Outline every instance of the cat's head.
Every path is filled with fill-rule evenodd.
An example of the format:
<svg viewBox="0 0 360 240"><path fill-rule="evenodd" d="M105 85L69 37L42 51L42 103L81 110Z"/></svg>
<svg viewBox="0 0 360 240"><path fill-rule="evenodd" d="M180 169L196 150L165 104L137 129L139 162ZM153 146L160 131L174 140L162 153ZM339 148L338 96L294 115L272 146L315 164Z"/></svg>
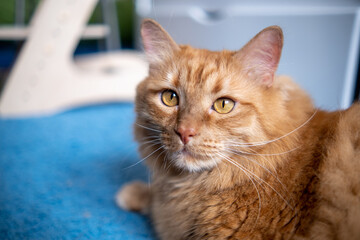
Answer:
<svg viewBox="0 0 360 240"><path fill-rule="evenodd" d="M153 20L145 20L142 25L141 30L145 52L150 64L149 76L137 87L136 109L137 113L136 134L140 144L143 157L180 169L194 172L212 168L225 159L231 157L238 149L246 148L247 144L264 141L273 137L273 130L282 120L284 112L280 99L273 87L275 74L280 58L283 42L282 30L276 26L269 27L260 32L239 51L227 51L213 52L208 50L196 49L187 46L177 45L163 28Z"/></svg>

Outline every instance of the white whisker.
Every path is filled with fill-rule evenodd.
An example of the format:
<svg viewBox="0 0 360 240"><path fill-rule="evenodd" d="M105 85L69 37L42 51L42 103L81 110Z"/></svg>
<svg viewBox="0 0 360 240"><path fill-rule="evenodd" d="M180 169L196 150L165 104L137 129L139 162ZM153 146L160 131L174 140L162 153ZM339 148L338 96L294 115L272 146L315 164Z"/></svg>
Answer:
<svg viewBox="0 0 360 240"><path fill-rule="evenodd" d="M293 211L294 209L286 199L273 187L268 183L249 170L247 169L243 166L242 166L247 172L251 174L256 178L265 184L273 190ZM273 175L285 189L286 189L284 185L282 184L280 180ZM238 162L237 164L239 164ZM270 173L271 175L271 172Z"/></svg>
<svg viewBox="0 0 360 240"><path fill-rule="evenodd" d="M277 169L276 168L272 162L267 160L264 155L259 155L259 153L253 149L251 148L247 148L249 149L245 149L250 151L252 152L251 155L258 156L265 162L267 162L271 167L275 173L277 173ZM229 149L230 151L234 151L233 153L237 155L244 154L245 154L249 153L250 156L250 153L248 152L241 151L237 149Z"/></svg>
<svg viewBox="0 0 360 240"><path fill-rule="evenodd" d="M160 156L165 152L166 152L166 150L164 147L162 152L161 150L161 153L158 155L153 163L153 169L155 175L156 168L157 167L155 167ZM167 152L164 157L164 161L166 158Z"/></svg>
<svg viewBox="0 0 360 240"><path fill-rule="evenodd" d="M155 144L160 143L161 143L161 140L159 139L155 139L153 140L146 141L144 142L140 142L139 145L140 146L151 143L157 143Z"/></svg>
<svg viewBox="0 0 360 240"><path fill-rule="evenodd" d="M138 123L135 123L136 125L145 129L156 132L160 132L160 133L163 131L159 130L152 128L144 126Z"/></svg>
<svg viewBox="0 0 360 240"><path fill-rule="evenodd" d="M161 137L157 135L152 135L150 136L149 136L139 139L139 141L142 141L150 139L161 139Z"/></svg>
<svg viewBox="0 0 360 240"><path fill-rule="evenodd" d="M294 151L300 148L300 146L293 148L287 151L276 153L257 153L253 150L254 152L252 153L243 151L236 149L229 149L235 153L239 153L247 155L251 155L264 156L273 156L284 155ZM238 146L236 145L228 145L231 146ZM252 150L251 148L250 150Z"/></svg>
<svg viewBox="0 0 360 240"><path fill-rule="evenodd" d="M267 168L258 162L248 157L244 156L243 155L238 153L237 151L234 151L230 149L228 150L224 150L230 153L235 154L237 156L239 156L246 159L251 162L259 166L269 173L277 179L277 177L273 175L273 173ZM275 168L274 166L271 167Z"/></svg>
<svg viewBox="0 0 360 240"><path fill-rule="evenodd" d="M258 162L248 157L244 156L240 154L236 154L239 156L246 159L251 162L255 164L256 164L262 168L266 171L277 180L282 187L285 192L288 193L287 189L280 179L267 168ZM269 187L273 190L292 208L289 204L280 193L277 192L270 184L266 183Z"/></svg>
<svg viewBox="0 0 360 240"><path fill-rule="evenodd" d="M151 156L156 152L159 150L164 148L164 146L161 146L155 150L148 155L144 158L143 158L137 162L123 169L127 169L133 167L138 164L142 162Z"/></svg>
<svg viewBox="0 0 360 240"><path fill-rule="evenodd" d="M293 130L277 138L271 140L265 141L254 142L248 143L240 143L237 145L235 146L245 146L243 147L250 146L260 146L268 144L279 140L286 137L302 128L303 127L312 120L315 115L317 112L317 110L315 110L313 114L302 124ZM227 141L230 143L235 143L237 142Z"/></svg>
<svg viewBox="0 0 360 240"><path fill-rule="evenodd" d="M257 222L260 215L261 209L261 198L260 193L254 181L249 174L253 174L252 175L257 177L256 174L253 173L249 170L239 164L227 156L220 153L218 153L218 155L233 165L237 167L247 176L254 186L257 192L259 201L259 206L258 215L254 225L255 226ZM261 187L261 184L260 185Z"/></svg>

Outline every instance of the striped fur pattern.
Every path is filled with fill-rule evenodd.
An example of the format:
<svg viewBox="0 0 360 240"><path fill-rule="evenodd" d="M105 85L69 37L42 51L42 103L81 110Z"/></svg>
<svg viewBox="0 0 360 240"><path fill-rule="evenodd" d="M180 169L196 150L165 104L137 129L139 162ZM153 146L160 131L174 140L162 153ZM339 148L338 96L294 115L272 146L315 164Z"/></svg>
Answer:
<svg viewBox="0 0 360 240"><path fill-rule="evenodd" d="M149 76L137 87L135 132L141 154L152 172L152 183L148 186L137 183L130 184L120 190L117 199L120 206L126 209L150 214L159 239L360 239L360 105L356 104L346 111L328 112L316 109L307 94L287 76L274 76L281 54L283 39L281 28L275 26L264 29L239 51L225 51L218 52L177 45L165 31L154 20L145 20L142 26L143 45L150 61ZM231 99L235 104L232 110L225 114L218 113L213 107L214 101L222 98ZM166 106L162 100L162 92L171 90L178 97L178 104L172 107Z"/></svg>

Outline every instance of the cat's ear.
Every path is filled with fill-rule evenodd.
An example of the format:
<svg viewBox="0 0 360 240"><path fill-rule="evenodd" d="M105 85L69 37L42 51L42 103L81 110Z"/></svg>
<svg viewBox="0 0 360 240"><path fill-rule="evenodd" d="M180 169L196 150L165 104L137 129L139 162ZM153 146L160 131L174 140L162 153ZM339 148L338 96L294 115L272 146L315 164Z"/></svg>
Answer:
<svg viewBox="0 0 360 240"><path fill-rule="evenodd" d="M253 78L260 82L263 85L270 87L273 83L276 70L280 59L283 43L283 34L281 28L277 26L272 26L267 28L266 28L259 33L245 45L242 49L238 51L235 55L240 60L244 70L249 78Z"/></svg>
<svg viewBox="0 0 360 240"><path fill-rule="evenodd" d="M172 56L174 52L180 50L179 46L178 46L166 31L155 21L151 19L146 19L142 22L141 29L141 34L143 42L145 52L148 58L150 64L157 64L162 62Z"/></svg>

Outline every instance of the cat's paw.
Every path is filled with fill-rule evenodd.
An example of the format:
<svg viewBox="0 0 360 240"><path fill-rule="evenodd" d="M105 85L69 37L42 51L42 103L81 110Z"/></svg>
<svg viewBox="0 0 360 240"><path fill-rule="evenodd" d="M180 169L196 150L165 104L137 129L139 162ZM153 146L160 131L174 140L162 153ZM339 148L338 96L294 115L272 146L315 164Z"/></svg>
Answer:
<svg viewBox="0 0 360 240"><path fill-rule="evenodd" d="M143 213L148 213L151 195L150 187L149 185L142 182L140 182L136 181L129 184L124 185L117 193L115 199L118 206L125 210L132 211L137 211Z"/></svg>

